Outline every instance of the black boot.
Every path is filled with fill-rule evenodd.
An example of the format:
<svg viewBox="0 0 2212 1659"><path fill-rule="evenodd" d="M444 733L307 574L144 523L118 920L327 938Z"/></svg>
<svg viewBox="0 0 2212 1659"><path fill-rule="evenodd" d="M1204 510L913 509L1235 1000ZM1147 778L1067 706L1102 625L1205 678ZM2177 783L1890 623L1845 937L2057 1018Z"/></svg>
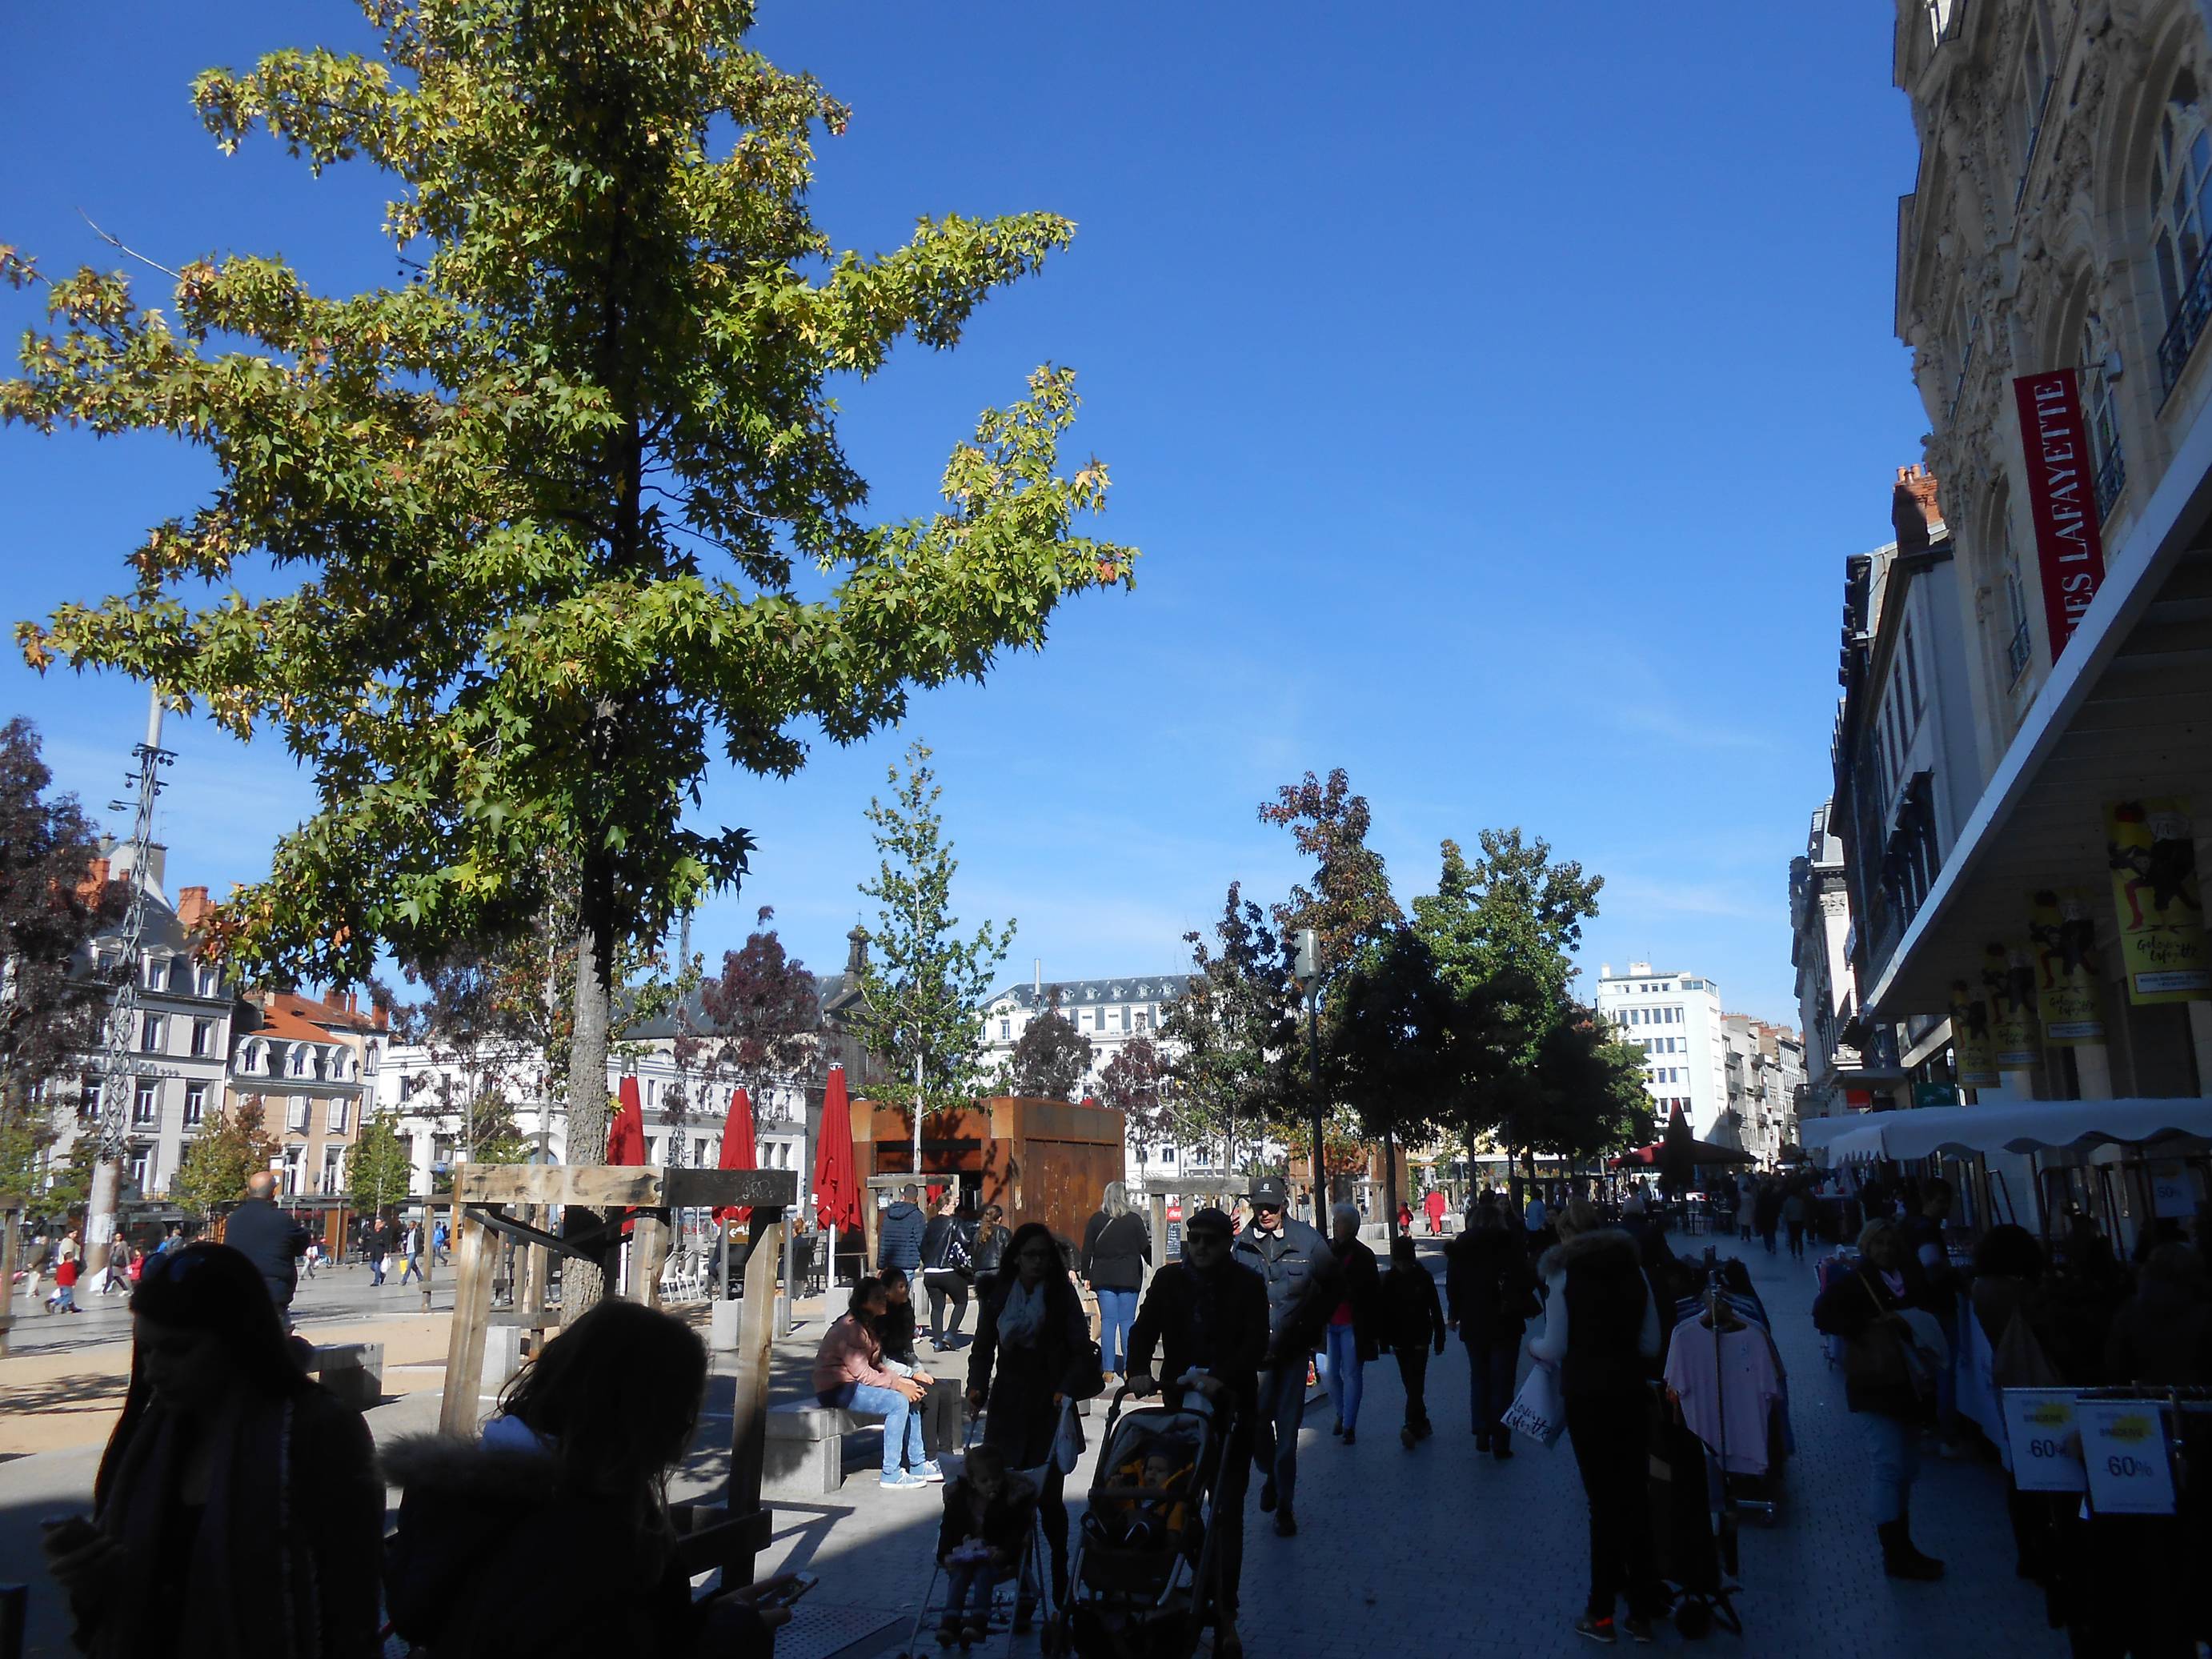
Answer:
<svg viewBox="0 0 2212 1659"><path fill-rule="evenodd" d="M1910 1540L1908 1519L1902 1517L1895 1521L1879 1524L1877 1529L1881 1546L1884 1571L1890 1577L1930 1583L1942 1577L1944 1571L1942 1563L1919 1552Z"/></svg>

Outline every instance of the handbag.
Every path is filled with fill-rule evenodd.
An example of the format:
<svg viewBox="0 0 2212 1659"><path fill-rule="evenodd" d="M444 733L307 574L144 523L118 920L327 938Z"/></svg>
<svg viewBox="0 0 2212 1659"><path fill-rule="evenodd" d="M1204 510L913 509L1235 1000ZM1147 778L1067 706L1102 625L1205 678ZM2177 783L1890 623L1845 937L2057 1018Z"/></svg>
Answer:
<svg viewBox="0 0 2212 1659"><path fill-rule="evenodd" d="M1877 1395L1921 1395L1924 1390L1921 1371L1906 1352L1905 1337L1890 1321L1890 1310L1883 1307L1871 1283L1862 1278L1877 1315L1846 1346L1844 1364L1848 1384Z"/></svg>
<svg viewBox="0 0 2212 1659"><path fill-rule="evenodd" d="M1503 1429L1530 1437L1547 1449L1553 1448L1565 1428L1565 1405L1557 1373L1553 1368L1540 1364L1534 1365L1499 1424Z"/></svg>
<svg viewBox="0 0 2212 1659"><path fill-rule="evenodd" d="M1050 1456L1052 1464L1063 1474L1073 1473L1079 1462L1086 1443L1074 1401L1071 1399L1062 1406L1060 1420L1055 1431Z"/></svg>

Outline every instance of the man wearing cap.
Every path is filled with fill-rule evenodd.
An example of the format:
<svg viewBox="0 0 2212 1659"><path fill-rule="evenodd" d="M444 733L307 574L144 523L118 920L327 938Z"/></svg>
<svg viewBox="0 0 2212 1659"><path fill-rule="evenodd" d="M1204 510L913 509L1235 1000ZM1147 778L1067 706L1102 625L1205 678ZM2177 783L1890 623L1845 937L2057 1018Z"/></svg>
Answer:
<svg viewBox="0 0 2212 1659"><path fill-rule="evenodd" d="M1266 1286L1271 1334L1258 1382L1257 1413L1254 1424L1254 1461L1263 1474L1260 1509L1276 1513L1276 1532L1285 1537L1296 1534L1295 1499L1297 1438L1304 1408L1308 1364L1337 1295L1339 1273L1335 1258L1318 1230L1289 1213L1286 1182L1272 1175L1257 1180L1249 1194L1254 1219L1234 1243L1235 1261L1258 1273Z"/></svg>
<svg viewBox="0 0 2212 1659"><path fill-rule="evenodd" d="M1183 1224L1184 1260L1164 1266L1154 1275L1128 1336L1128 1387L1141 1397L1157 1388L1151 1364L1156 1342L1164 1350L1163 1366L1170 1385L1192 1370L1209 1374L1228 1392L1235 1406L1216 1489L1218 1589L1214 1652L1218 1659L1235 1659L1242 1646L1235 1631L1243 1549L1243 1517L1258 1396L1258 1369L1266 1355L1270 1334L1267 1291L1260 1278L1231 1258L1232 1224L1224 1211L1208 1206Z"/></svg>

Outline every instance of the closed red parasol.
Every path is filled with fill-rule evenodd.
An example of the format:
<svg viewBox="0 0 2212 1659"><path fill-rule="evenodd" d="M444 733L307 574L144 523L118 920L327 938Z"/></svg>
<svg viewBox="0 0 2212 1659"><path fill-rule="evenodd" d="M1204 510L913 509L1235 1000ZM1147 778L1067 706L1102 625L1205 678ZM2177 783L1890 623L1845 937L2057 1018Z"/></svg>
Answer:
<svg viewBox="0 0 2212 1659"><path fill-rule="evenodd" d="M635 1077L623 1077L618 1089L618 1109L610 1128L606 1163L611 1165L643 1165L647 1161L647 1148L639 1088Z"/></svg>
<svg viewBox="0 0 2212 1659"><path fill-rule="evenodd" d="M833 1066L828 1073L825 1087L820 1143L817 1153L813 1181L817 1224L825 1228L859 1229L862 1224L860 1193L855 1176L849 1104L843 1068Z"/></svg>
<svg viewBox="0 0 2212 1659"><path fill-rule="evenodd" d="M741 1086L732 1091L722 1138L718 1167L724 1170L752 1170L757 1167L753 1111L747 1091ZM751 1215L750 1206L724 1206L716 1211L716 1221L749 1223Z"/></svg>

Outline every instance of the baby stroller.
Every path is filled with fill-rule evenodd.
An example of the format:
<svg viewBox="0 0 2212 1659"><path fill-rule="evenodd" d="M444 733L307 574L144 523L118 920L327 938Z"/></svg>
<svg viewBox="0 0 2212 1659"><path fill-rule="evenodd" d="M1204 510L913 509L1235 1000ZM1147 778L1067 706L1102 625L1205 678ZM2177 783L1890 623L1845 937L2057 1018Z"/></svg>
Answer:
<svg viewBox="0 0 2212 1659"><path fill-rule="evenodd" d="M1100 1458L1070 1563L1070 1595L1058 1626L1063 1650L1079 1659L1187 1659L1214 1613L1217 1601L1215 1500L1235 1403L1212 1377L1190 1372L1170 1386L1164 1403L1123 1411L1127 1386L1117 1389L1109 1407Z"/></svg>

